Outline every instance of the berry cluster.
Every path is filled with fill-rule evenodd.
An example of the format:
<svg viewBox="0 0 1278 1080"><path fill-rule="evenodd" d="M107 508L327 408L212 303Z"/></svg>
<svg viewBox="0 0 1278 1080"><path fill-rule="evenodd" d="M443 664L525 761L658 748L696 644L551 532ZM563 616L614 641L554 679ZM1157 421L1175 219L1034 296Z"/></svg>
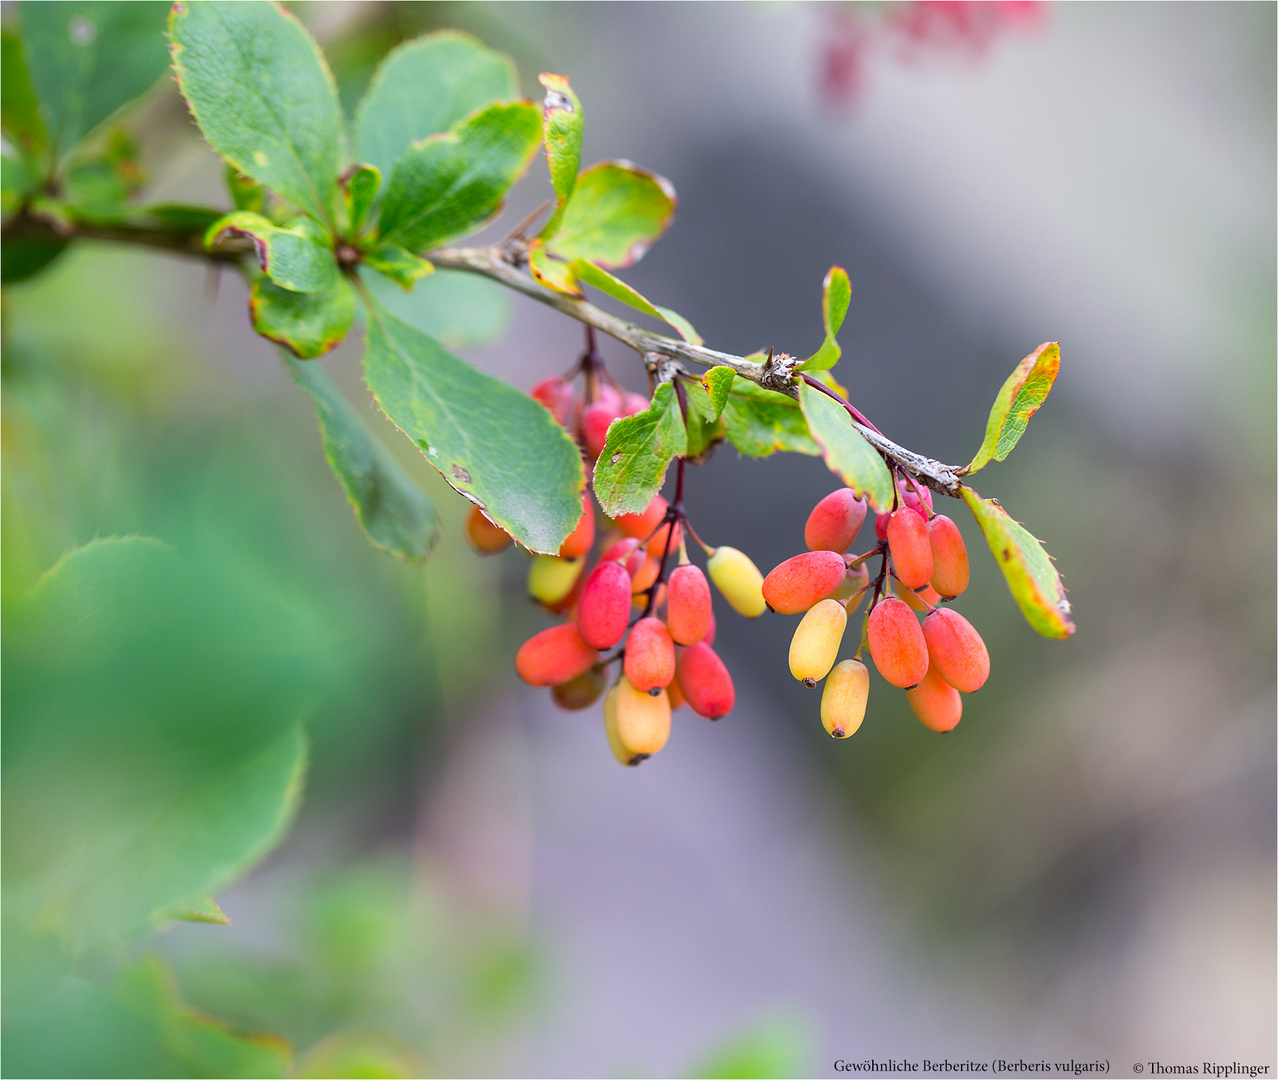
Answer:
<svg viewBox="0 0 1278 1080"><path fill-rule="evenodd" d="M642 513L603 518L598 526L591 492L584 494L581 519L556 555L534 554L528 574L528 594L547 611L563 617L563 621L532 636L516 653L517 674L530 685L549 687L556 703L564 709L584 709L604 697L605 732L614 754L623 764L634 765L662 749L670 736L672 711L685 705L700 716L716 721L732 709L736 695L730 672L712 647L716 628L708 577L687 556L688 534L707 552L709 577L736 611L753 618L765 612L762 575L749 557L731 547L707 548L690 528L682 504L683 462L680 458L674 504L657 495ZM599 380L608 374L589 352L577 373L541 381L531 392L582 445L589 464L598 458L612 421L648 407L648 400ZM489 554L504 550L512 539L474 506L466 524L467 537L478 552ZM574 390L573 376L585 374L585 395ZM592 564L591 553L597 546L601 552Z"/></svg>
<svg viewBox="0 0 1278 1080"><path fill-rule="evenodd" d="M856 732L864 719L869 687L868 670L859 658L867 645L878 673L890 684L904 688L913 711L926 726L937 731L950 731L962 717L961 693L978 690L989 675L989 655L979 634L963 616L938 604L952 600L968 587L968 555L956 524L949 518L933 512L931 493L906 477L897 481L896 509L875 518L876 545L862 555L847 555L866 516L866 503L847 487L836 491L817 502L805 525L806 552L781 562L764 580L762 594L770 609L785 614L804 614L790 645L789 662L793 676L811 687L825 678L820 719L829 734L842 739ZM836 663L848 619L869 592L871 600L855 657ZM878 575L871 581L867 563L880 557Z"/></svg>

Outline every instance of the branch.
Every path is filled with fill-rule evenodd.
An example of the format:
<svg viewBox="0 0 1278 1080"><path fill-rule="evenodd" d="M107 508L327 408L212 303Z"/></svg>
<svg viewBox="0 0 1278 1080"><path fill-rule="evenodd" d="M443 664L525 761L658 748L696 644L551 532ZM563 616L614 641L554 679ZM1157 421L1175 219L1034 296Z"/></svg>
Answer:
<svg viewBox="0 0 1278 1080"><path fill-rule="evenodd" d="M798 382L791 370L793 362L774 360L763 364L648 331L598 308L582 298L547 289L514 265L501 245L471 248L442 248L424 255L438 267L467 271L485 276L594 328L619 341L646 357L650 353L703 367L726 366L747 380L793 398L798 398ZM839 394L815 380L805 380L838 401L848 410L850 422L871 445L888 459L939 492L957 498L963 485L956 468L901 447L874 429L856 409Z"/></svg>
<svg viewBox="0 0 1278 1080"><path fill-rule="evenodd" d="M83 221L57 222L31 213L25 208L3 225L3 242L8 243L16 239L57 240L87 239L121 243L154 248L218 263L234 262L253 251L252 242L245 237L227 236L210 250L203 245L203 230L185 229L169 225L133 222L104 224Z"/></svg>

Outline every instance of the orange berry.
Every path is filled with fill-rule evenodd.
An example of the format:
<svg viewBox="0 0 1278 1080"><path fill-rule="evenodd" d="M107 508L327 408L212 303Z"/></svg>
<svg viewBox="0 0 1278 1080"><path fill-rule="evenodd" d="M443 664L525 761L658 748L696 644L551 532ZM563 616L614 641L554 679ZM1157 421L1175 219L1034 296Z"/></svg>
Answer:
<svg viewBox="0 0 1278 1080"><path fill-rule="evenodd" d="M933 557L932 586L942 599L949 600L963 593L969 582L969 566L968 557L962 536L953 520L944 515L936 515L928 523L929 540Z"/></svg>
<svg viewBox="0 0 1278 1080"><path fill-rule="evenodd" d="M617 761L626 766L636 766L649 755L632 752L621 740L617 722L617 703L619 695L619 685L614 685L606 692L603 709L605 732L609 745Z"/></svg>
<svg viewBox="0 0 1278 1080"><path fill-rule="evenodd" d="M688 704L679 684L677 677L671 679L671 681L666 688L672 711Z"/></svg>
<svg viewBox="0 0 1278 1080"><path fill-rule="evenodd" d="M653 535L648 539L646 550L650 556L661 559L666 551L677 552L679 548L681 530L678 522L668 522L661 525Z"/></svg>
<svg viewBox="0 0 1278 1080"><path fill-rule="evenodd" d="M564 709L574 711L586 708L593 704L603 692L606 684L603 672L593 667L572 679L556 685L551 688L552 697L558 706Z"/></svg>
<svg viewBox="0 0 1278 1080"><path fill-rule="evenodd" d="M595 536L595 519L588 493L583 493L583 512L573 532L565 539L560 548L559 555L566 558L573 558L587 554L593 545Z"/></svg>
<svg viewBox="0 0 1278 1080"><path fill-rule="evenodd" d="M662 496L657 495L642 513L620 515L614 519L615 524L626 534L645 541L663 520L669 505Z"/></svg>
<svg viewBox="0 0 1278 1080"><path fill-rule="evenodd" d="M768 574L762 585L762 596L770 608L782 614L793 614L805 611L835 591L843 581L846 573L846 566L842 555L828 550L819 550L800 554L781 563Z"/></svg>
<svg viewBox="0 0 1278 1080"><path fill-rule="evenodd" d="M846 552L857 535L866 515L866 502L845 486L820 500L809 515L805 527L805 542L809 550L828 550L840 553Z"/></svg>
<svg viewBox="0 0 1278 1080"><path fill-rule="evenodd" d="M918 684L926 673L928 666L928 649L923 633L913 613L901 600L890 597L880 601L871 612L868 621L868 643L876 668L885 680L895 686L909 688Z"/></svg>
<svg viewBox="0 0 1278 1080"><path fill-rule="evenodd" d="M617 541L607 548L601 557L601 561L614 561L623 565L632 578L644 564L646 553L641 550L640 540L632 537L627 537Z"/></svg>
<svg viewBox="0 0 1278 1080"><path fill-rule="evenodd" d="M473 548L481 554L494 554L503 550L513 542L513 538L503 529L489 520L477 506L472 506L466 522L466 535Z"/></svg>
<svg viewBox="0 0 1278 1080"><path fill-rule="evenodd" d="M960 693L940 676L933 664L928 670L923 680L918 686L906 691L907 700L918 719L927 727L934 731L945 732L952 730L960 720L962 712L962 701Z"/></svg>
<svg viewBox="0 0 1278 1080"><path fill-rule="evenodd" d="M908 588L916 589L928 584L932 571L932 552L926 522L918 513L908 508L900 508L892 514L887 527L887 536L893 569L902 583Z"/></svg>
<svg viewBox="0 0 1278 1080"><path fill-rule="evenodd" d="M863 720L868 699L869 679L867 668L859 660L850 659L839 662L828 675L823 692L820 711L822 723L829 734L836 738L846 738L858 730Z"/></svg>
<svg viewBox="0 0 1278 1080"><path fill-rule="evenodd" d="M929 612L941 602L941 597L932 586L928 585L917 591L906 588L900 581L893 580L892 589L896 596L903 600L913 611L924 614Z"/></svg>
<svg viewBox="0 0 1278 1080"><path fill-rule="evenodd" d="M583 641L574 623L564 623L542 631L525 642L517 652L515 660L516 671L523 680L534 686L553 686L570 681L588 670L597 660L597 652Z"/></svg>
<svg viewBox="0 0 1278 1080"><path fill-rule="evenodd" d="M654 584L659 574L660 568L660 559L649 556L645 558L632 577L631 592L637 595L642 593Z"/></svg>
<svg viewBox="0 0 1278 1080"><path fill-rule="evenodd" d="M615 562L601 562L595 567L583 585L577 607L577 625L583 640L594 648L607 649L618 643L626 632L630 612L631 581L623 566Z"/></svg>
<svg viewBox="0 0 1278 1080"><path fill-rule="evenodd" d="M958 691L973 692L985 684L990 670L990 658L983 640L968 620L952 609L942 608L930 613L924 621L922 629L931 663L941 677Z"/></svg>
<svg viewBox="0 0 1278 1080"><path fill-rule="evenodd" d="M677 661L677 676L681 690L689 706L699 715L713 720L725 715L732 709L735 699L735 690L728 670L716 653L704 641L683 650Z"/></svg>
<svg viewBox="0 0 1278 1080"><path fill-rule="evenodd" d="M637 621L631 629L626 644L623 668L627 680L637 690L647 692L668 686L675 673L676 661L673 642L665 624L659 618L648 616Z"/></svg>
<svg viewBox="0 0 1278 1080"><path fill-rule="evenodd" d="M662 688L655 696L633 687L624 675L617 682L616 713L617 733L622 744L634 754L650 755L659 751L668 740L671 728L669 697Z"/></svg>
<svg viewBox="0 0 1278 1080"><path fill-rule="evenodd" d="M675 642L681 645L692 645L703 639L709 629L712 616L712 607L709 583L700 568L690 563L678 567L671 573L668 582L668 599L667 618L670 635Z"/></svg>

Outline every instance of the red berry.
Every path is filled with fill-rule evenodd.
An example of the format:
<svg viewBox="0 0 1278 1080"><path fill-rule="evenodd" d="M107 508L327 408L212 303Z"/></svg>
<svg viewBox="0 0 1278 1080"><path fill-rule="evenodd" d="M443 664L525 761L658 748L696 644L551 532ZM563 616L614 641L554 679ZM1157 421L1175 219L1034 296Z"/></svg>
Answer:
<svg viewBox="0 0 1278 1080"><path fill-rule="evenodd" d="M827 549L800 554L781 563L768 574L762 585L762 594L769 607L782 614L793 614L806 611L819 601L831 595L844 582L846 566L843 556Z"/></svg>
<svg viewBox="0 0 1278 1080"><path fill-rule="evenodd" d="M828 495L817 503L808 518L805 527L805 542L809 550L828 550L841 553L847 551L856 537L866 515L866 503L849 488L842 488Z"/></svg>
<svg viewBox="0 0 1278 1080"><path fill-rule="evenodd" d="M612 561L599 563L590 574L582 587L577 607L577 624L583 640L596 649L612 648L622 638L626 630L630 612L631 578L622 565Z"/></svg>
<svg viewBox="0 0 1278 1080"><path fill-rule="evenodd" d="M963 616L951 609L937 609L925 618L922 629L931 663L941 677L958 691L969 692L977 691L987 680L990 669L989 653L979 634Z"/></svg>
<svg viewBox="0 0 1278 1080"><path fill-rule="evenodd" d="M634 393L627 393L624 398L623 405L623 415L630 416L647 410L650 404L649 399L640 394Z"/></svg>
<svg viewBox="0 0 1278 1080"><path fill-rule="evenodd" d="M932 552L926 522L919 514L908 508L900 508L892 514L888 527L888 540L893 568L902 584L911 589L923 588L930 581L932 570Z"/></svg>
<svg viewBox="0 0 1278 1080"><path fill-rule="evenodd" d="M895 686L907 688L915 686L922 680L928 669L928 648L922 631L914 615L905 603L893 596L880 601L871 612L868 621L868 643L875 666L885 680Z"/></svg>
<svg viewBox="0 0 1278 1080"><path fill-rule="evenodd" d="M582 412L581 425L582 438L591 457L597 458L605 446L608 428L621 414L616 406L596 401Z"/></svg>
<svg viewBox="0 0 1278 1080"><path fill-rule="evenodd" d="M626 537L610 546L601 557L601 561L614 561L623 565L633 578L646 559L646 553L642 550L638 539L631 537Z"/></svg>
<svg viewBox="0 0 1278 1080"><path fill-rule="evenodd" d="M686 564L676 568L670 575L668 582L667 618L671 637L679 645L692 645L702 640L710 627L712 615L711 595L708 581L700 568L692 564Z"/></svg>
<svg viewBox="0 0 1278 1080"><path fill-rule="evenodd" d="M541 631L523 644L518 651L515 660L516 671L523 680L535 686L552 686L568 682L590 669L597 658L596 650L586 644L573 623L565 623Z"/></svg>
<svg viewBox="0 0 1278 1080"><path fill-rule="evenodd" d="M556 376L551 376L538 383L530 392L531 396L545 406L561 426L567 426L567 422L571 414L574 401L574 392L571 384Z"/></svg>
<svg viewBox="0 0 1278 1080"><path fill-rule="evenodd" d="M677 661L677 676L681 690L689 706L699 715L712 720L727 714L732 709L735 699L735 690L728 670L716 653L704 641L683 650Z"/></svg>
<svg viewBox="0 0 1278 1080"><path fill-rule="evenodd" d="M595 522L593 510L588 493L584 493L582 502L583 512L573 532L564 540L559 551L560 557L573 558L586 554L593 546L595 534Z"/></svg>
<svg viewBox="0 0 1278 1080"><path fill-rule="evenodd" d="M928 523L928 534L933 557L932 586L941 597L948 600L963 593L969 583L969 562L964 542L956 524L945 515L936 515Z"/></svg>
<svg viewBox="0 0 1278 1080"><path fill-rule="evenodd" d="M944 680L937 672L935 666L930 666L920 685L906 691L907 700L918 719L931 730L941 732L952 730L960 720L962 712L962 701L960 693Z"/></svg>
<svg viewBox="0 0 1278 1080"><path fill-rule="evenodd" d="M627 680L636 690L647 691L667 687L675 673L676 661L673 642L665 624L658 618L650 616L638 620L631 629L626 644L624 662L624 672Z"/></svg>

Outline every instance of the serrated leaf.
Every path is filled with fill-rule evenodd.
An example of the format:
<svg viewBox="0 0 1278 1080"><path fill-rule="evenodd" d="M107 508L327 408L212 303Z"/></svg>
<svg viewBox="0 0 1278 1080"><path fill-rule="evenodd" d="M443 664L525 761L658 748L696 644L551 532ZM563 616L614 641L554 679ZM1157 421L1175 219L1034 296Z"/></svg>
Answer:
<svg viewBox="0 0 1278 1080"><path fill-rule="evenodd" d="M577 280L596 287L610 296L644 313L668 323L688 342L699 345L703 343L702 339L686 319L670 309L654 305L630 286L586 259L577 258L570 265L570 270Z"/></svg>
<svg viewBox="0 0 1278 1080"><path fill-rule="evenodd" d="M337 177L341 162L342 118L334 80L319 48L295 16L276 3L182 0L174 5L168 24L174 63L181 91L207 142L242 173L252 177L333 228L342 206Z"/></svg>
<svg viewBox="0 0 1278 1080"><path fill-rule="evenodd" d="M820 446L827 466L860 496L865 497L873 509L880 512L892 510L894 492L891 473L883 459L854 426L847 411L836 401L801 381L799 388L799 401L812 436Z"/></svg>
<svg viewBox="0 0 1278 1080"><path fill-rule="evenodd" d="M225 925L231 924L231 920L210 896L201 894L190 898L175 906L164 911L160 916L160 920L172 920Z"/></svg>
<svg viewBox="0 0 1278 1080"><path fill-rule="evenodd" d="M506 190L523 174L536 150L540 135L540 117L535 107L526 101L507 105L492 105L467 118L447 133L434 135L411 145L400 158L389 180L382 205L379 227L382 240L415 251L423 251L469 232L491 219L500 210Z"/></svg>
<svg viewBox="0 0 1278 1080"><path fill-rule="evenodd" d="M725 438L725 430L718 418L718 413L701 383L684 383L683 385L688 408L685 424L687 444L685 454L690 460L702 459L712 447Z"/></svg>
<svg viewBox="0 0 1278 1080"><path fill-rule="evenodd" d="M410 292L396 286L379 274L362 274L363 280L377 302L399 318L438 341L447 349L493 345L503 337L511 319L511 305L506 289L478 275L453 270L437 270L415 283Z"/></svg>
<svg viewBox="0 0 1278 1080"><path fill-rule="evenodd" d="M327 246L326 238L317 223L305 217L297 219L287 227L277 226L261 215L248 211L237 211L218 220L205 234L205 247L211 247L228 232L252 239L262 269L276 285L295 293L320 293L334 289L339 279L339 273L332 250Z"/></svg>
<svg viewBox="0 0 1278 1080"><path fill-rule="evenodd" d="M762 388L750 381L735 375L720 417L728 439L740 452L749 456L766 456L779 451L796 452L815 456L822 452L810 435L807 422L798 402L785 395Z"/></svg>
<svg viewBox="0 0 1278 1080"><path fill-rule="evenodd" d="M584 258L606 269L622 268L637 262L669 225L673 218L677 203L673 187L666 179L625 161L609 161L594 165L579 175L571 197L564 208L557 230L546 241L549 250L565 260Z"/></svg>
<svg viewBox="0 0 1278 1080"><path fill-rule="evenodd" d="M546 91L543 107L543 123L545 152L553 188L556 194L556 209L540 234L542 238L550 238L558 230L567 204L572 195L578 179L584 128L584 119L580 102L566 77L544 72L539 75L539 81Z"/></svg>
<svg viewBox="0 0 1278 1080"><path fill-rule="evenodd" d="M22 39L32 85L39 101L55 160L70 151L84 136L122 106L152 88L169 66L163 34L168 13L163 4L143 2L104 2L26 3L20 5Z"/></svg>
<svg viewBox="0 0 1278 1080"><path fill-rule="evenodd" d="M372 544L411 563L422 562L429 556L438 538L439 522L431 500L348 403L318 365L289 360L285 361L293 379L310 394L316 403L325 457L342 487L365 534Z"/></svg>
<svg viewBox="0 0 1278 1080"><path fill-rule="evenodd" d="M538 402L502 381L479 372L441 347L438 343L376 304L370 306L364 364L366 382L382 410L418 447L451 486L480 506L488 517L532 551L554 554L579 521L584 477L580 454L575 443Z"/></svg>
<svg viewBox="0 0 1278 1080"><path fill-rule="evenodd" d="M289 349L301 359L311 359L332 349L345 337L353 323L356 309L355 290L345 278L339 277L331 290L317 293L297 293L278 287L265 275L259 275L250 293L250 313L253 325L257 333Z"/></svg>
<svg viewBox="0 0 1278 1080"><path fill-rule="evenodd" d="M976 472L992 460L1003 461L1022 436L1030 419L1045 400L1059 371L1060 352L1058 343L1050 342L1042 345L1022 360L1000 389L990 413L983 442L974 458L961 472L966 474Z"/></svg>
<svg viewBox="0 0 1278 1080"><path fill-rule="evenodd" d="M402 153L415 141L447 131L469 114L496 102L508 103L518 97L518 80L511 58L488 48L466 33L444 29L398 45L381 62L355 115L359 158L378 168L383 177L390 176Z"/></svg>
<svg viewBox="0 0 1278 1080"><path fill-rule="evenodd" d="M1027 621L1038 633L1050 638L1063 639L1073 635L1075 628L1062 580L1051 558L1036 538L1010 517L996 501L982 498L971 488L963 487L961 494L981 529L1006 579L1011 592Z"/></svg>
<svg viewBox="0 0 1278 1080"><path fill-rule="evenodd" d="M593 484L595 495L604 513L611 517L644 511L661 488L671 458L686 453L687 445L685 428L672 383L664 383L657 388L646 411L614 420L608 429L606 442L595 467Z"/></svg>
<svg viewBox="0 0 1278 1080"><path fill-rule="evenodd" d="M732 368L725 366L717 366L710 369L703 374L700 381L707 393L713 409L715 419L723 412L736 375Z"/></svg>
<svg viewBox="0 0 1278 1080"><path fill-rule="evenodd" d="M434 271L434 266L429 261L403 249L390 244L382 244L365 253L363 260L371 268L388 277L405 290L410 290L419 279Z"/></svg>
<svg viewBox="0 0 1278 1080"><path fill-rule="evenodd" d="M351 232L357 234L362 230L379 192L381 181L381 172L373 165L359 165L348 171L343 178L343 186L346 196L348 221Z"/></svg>
<svg viewBox="0 0 1278 1080"><path fill-rule="evenodd" d="M47 134L27 67L25 54L21 41L16 34L6 28L0 31L0 125L6 138L35 165L42 162L47 146Z"/></svg>
<svg viewBox="0 0 1278 1080"><path fill-rule="evenodd" d="M5 724L4 789L5 918L58 935L71 952L116 942L151 925L160 912L224 886L278 841L297 802L305 758L305 739L297 723L325 695L334 661L330 632L298 598L224 562L190 562L154 540L98 540L63 557L28 596L5 600L3 652Z"/></svg>
<svg viewBox="0 0 1278 1080"><path fill-rule="evenodd" d="M570 264L552 255L547 249L543 240L536 239L529 244L528 257L529 268L534 278L544 286L576 296L584 295Z"/></svg>
<svg viewBox="0 0 1278 1080"><path fill-rule="evenodd" d="M822 311L825 336L823 344L813 356L795 370L822 371L834 366L841 357L841 350L835 338L844 319L850 302L851 285L847 274L843 267L835 266L830 268L823 282Z"/></svg>

